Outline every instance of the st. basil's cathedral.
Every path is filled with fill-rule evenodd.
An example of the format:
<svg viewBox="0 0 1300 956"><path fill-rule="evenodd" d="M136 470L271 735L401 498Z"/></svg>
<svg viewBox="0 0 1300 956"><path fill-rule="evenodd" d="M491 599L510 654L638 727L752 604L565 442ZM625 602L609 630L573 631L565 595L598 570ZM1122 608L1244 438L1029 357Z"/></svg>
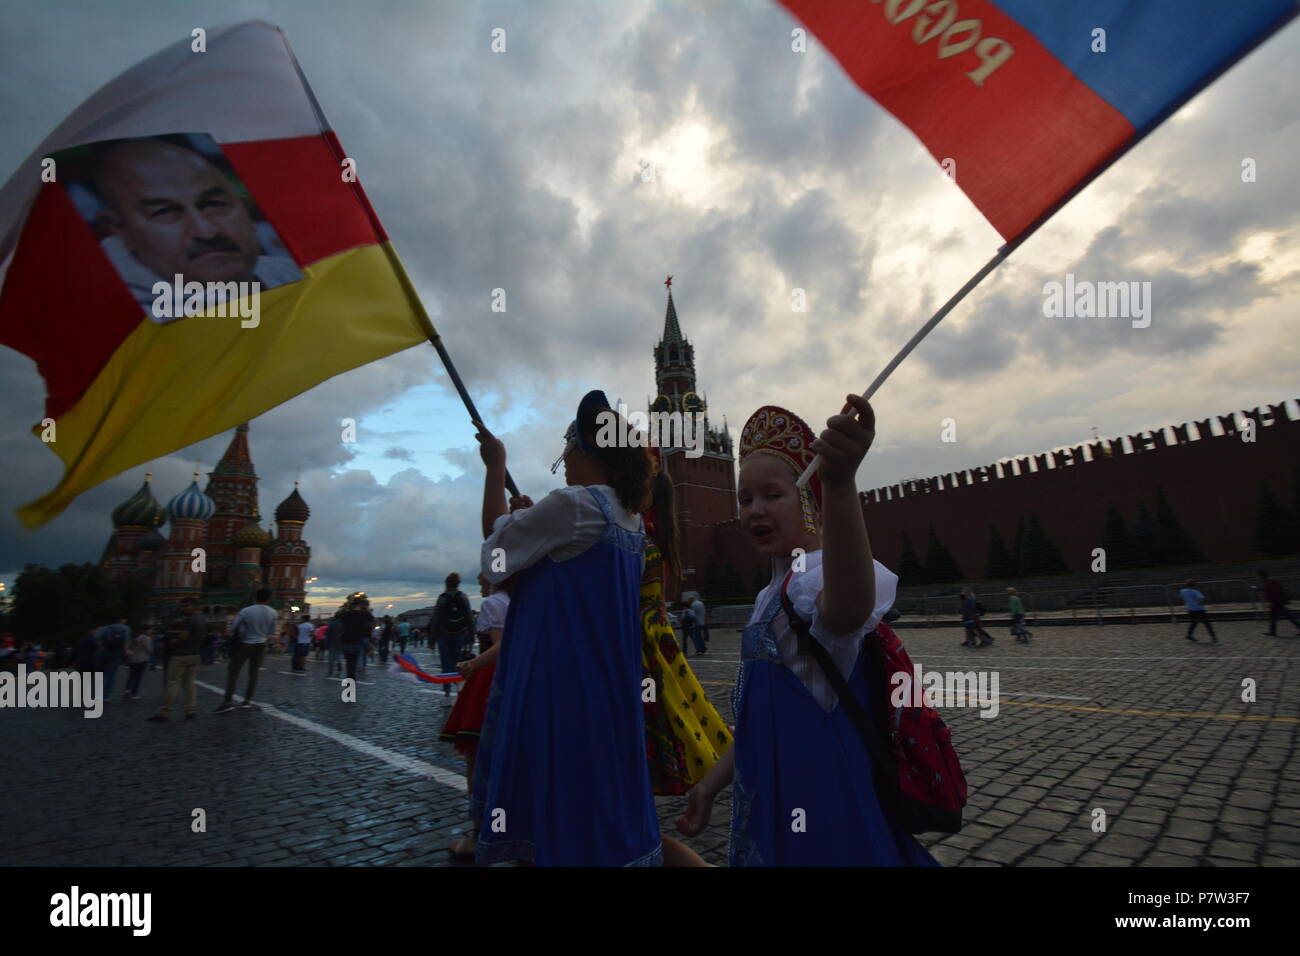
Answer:
<svg viewBox="0 0 1300 956"><path fill-rule="evenodd" d="M163 508L153 496L149 474L139 490L111 512L114 529L100 563L108 577L115 580L134 578L152 586L146 603L146 621L159 624L177 615L182 599L195 599L200 613L214 623L225 623L241 608L253 602L256 590L263 587L272 590L271 602L282 620L311 611L305 600L305 582L311 550L301 535L311 512L296 488L275 508L276 533L274 537L260 525L256 475L248 446L249 425L241 423L216 468L209 475L206 491L200 491L197 471L193 482ZM159 531L165 520L171 530L166 536ZM197 560L195 549L201 549L202 561Z"/></svg>

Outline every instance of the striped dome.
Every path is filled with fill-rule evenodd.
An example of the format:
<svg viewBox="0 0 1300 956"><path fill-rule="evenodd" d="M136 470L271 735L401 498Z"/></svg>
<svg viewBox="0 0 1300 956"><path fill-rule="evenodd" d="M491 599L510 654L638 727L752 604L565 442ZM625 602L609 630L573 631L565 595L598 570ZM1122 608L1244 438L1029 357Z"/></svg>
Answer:
<svg viewBox="0 0 1300 956"><path fill-rule="evenodd" d="M196 479L186 490L172 499L167 506L167 510L170 520L209 520L217 508L215 503L199 489Z"/></svg>
<svg viewBox="0 0 1300 956"><path fill-rule="evenodd" d="M271 535L253 522L239 530L233 537L233 544L238 548L264 548L270 545L272 540Z"/></svg>
<svg viewBox="0 0 1300 956"><path fill-rule="evenodd" d="M116 527L131 526L155 527L162 523L164 516L163 509L151 493L149 476L146 477L142 485L136 493L113 510L111 517Z"/></svg>

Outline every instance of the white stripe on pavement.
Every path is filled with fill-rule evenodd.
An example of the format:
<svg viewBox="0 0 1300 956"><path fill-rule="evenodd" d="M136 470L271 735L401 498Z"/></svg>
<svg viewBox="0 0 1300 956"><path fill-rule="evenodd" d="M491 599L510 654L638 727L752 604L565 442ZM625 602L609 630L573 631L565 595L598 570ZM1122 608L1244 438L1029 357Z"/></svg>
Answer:
<svg viewBox="0 0 1300 956"><path fill-rule="evenodd" d="M319 734L360 753L386 763L396 768L465 792L466 780L464 776L418 759L383 748L369 742L318 723L283 711L272 705L253 702L263 712L306 730ZM224 696L224 689L201 681L195 681L196 685Z"/></svg>

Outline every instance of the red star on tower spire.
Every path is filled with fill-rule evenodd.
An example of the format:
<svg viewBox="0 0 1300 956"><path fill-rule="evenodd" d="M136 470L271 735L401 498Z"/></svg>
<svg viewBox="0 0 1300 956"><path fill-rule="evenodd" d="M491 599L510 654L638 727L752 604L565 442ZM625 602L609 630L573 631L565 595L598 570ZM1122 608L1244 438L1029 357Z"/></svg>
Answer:
<svg viewBox="0 0 1300 956"><path fill-rule="evenodd" d="M667 277L664 284L670 291L673 277L670 273Z"/></svg>

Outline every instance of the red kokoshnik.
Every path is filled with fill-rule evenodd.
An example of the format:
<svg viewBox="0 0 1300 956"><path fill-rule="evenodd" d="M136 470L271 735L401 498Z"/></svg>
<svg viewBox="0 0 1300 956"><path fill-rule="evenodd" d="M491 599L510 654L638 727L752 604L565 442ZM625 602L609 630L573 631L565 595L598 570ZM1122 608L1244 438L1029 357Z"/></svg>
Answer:
<svg viewBox="0 0 1300 956"><path fill-rule="evenodd" d="M754 412L743 427L740 442L740 463L742 467L749 456L758 453L774 456L789 466L797 478L814 459L815 453L810 448L817 435L801 418L786 409L768 404ZM805 526L810 533L817 531L816 518L822 503L822 485L819 474L814 473L807 488L799 489Z"/></svg>

